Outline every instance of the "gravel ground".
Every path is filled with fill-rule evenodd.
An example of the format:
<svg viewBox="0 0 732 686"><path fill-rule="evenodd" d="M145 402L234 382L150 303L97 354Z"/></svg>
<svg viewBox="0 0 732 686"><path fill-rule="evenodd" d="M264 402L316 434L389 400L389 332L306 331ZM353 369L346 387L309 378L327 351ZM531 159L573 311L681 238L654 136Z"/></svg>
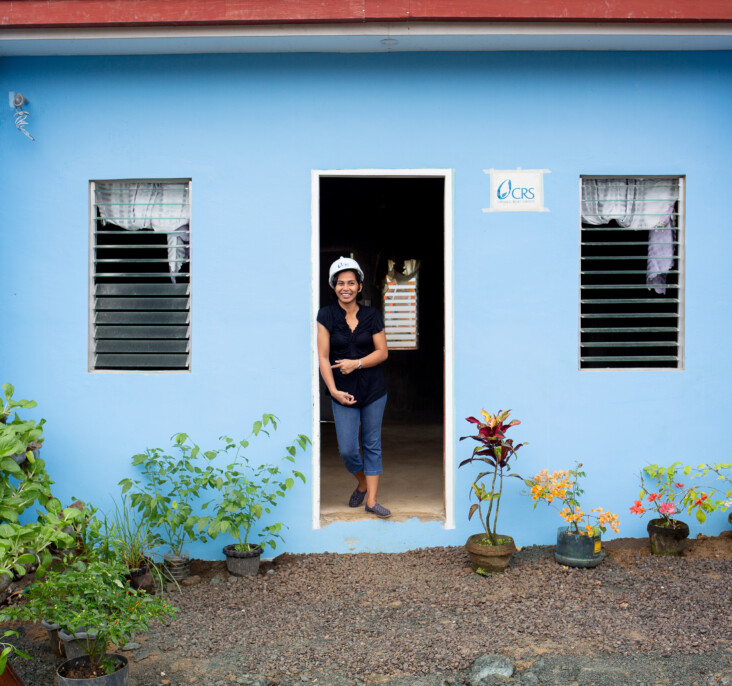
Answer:
<svg viewBox="0 0 732 686"><path fill-rule="evenodd" d="M136 640L140 647L128 652L135 686L195 684L199 686L323 684L333 686L437 686L470 682L469 668L481 654L497 654L509 658L517 670L512 678L494 677L481 684L583 686L732 685L732 533L692 543L684 558L651 557L643 538L609 542L607 560L593 570L568 569L555 563L550 546L527 547L517 552L505 574L482 577L471 572L466 554L461 547L432 548L399 554L332 554L284 555L262 566L256 578L228 577L222 562L194 562L192 569L199 582L170 595L180 612L170 626L158 626ZM46 649L45 632L28 625L19 644L36 658L13 662L28 686L54 685L54 669L60 662Z"/></svg>

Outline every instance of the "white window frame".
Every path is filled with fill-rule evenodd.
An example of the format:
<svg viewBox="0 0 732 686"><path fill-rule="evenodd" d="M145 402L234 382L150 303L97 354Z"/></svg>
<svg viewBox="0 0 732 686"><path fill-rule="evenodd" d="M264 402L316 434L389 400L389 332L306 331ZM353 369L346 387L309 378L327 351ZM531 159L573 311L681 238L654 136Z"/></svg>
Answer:
<svg viewBox="0 0 732 686"><path fill-rule="evenodd" d="M186 374L191 373L192 365L191 343L193 336L192 316L193 308L193 269L188 272L189 287L188 328L189 332L188 345L188 364L186 369L155 370L135 369L98 369L94 367L95 348L94 337L95 315L95 254L96 242L95 235L97 218L95 210L95 184L103 183L187 183L189 203L192 209L193 201L192 195L193 187L192 178L124 178L120 179L97 179L89 181L88 196L89 217L88 316L88 372L94 374L131 374L135 375ZM191 211L189 222L189 241L188 246L191 254L193 249L193 216Z"/></svg>
<svg viewBox="0 0 732 686"><path fill-rule="evenodd" d="M444 236L444 397L443 405L444 415L443 439L445 518L442 525L444 529L455 529L455 455L454 436L455 432L454 371L453 207L453 169L360 169L340 170L311 170L311 210L312 318L311 335L312 367L313 459L311 480L313 501L312 527L315 531L321 528L320 515L320 479L321 457L320 404L320 388L319 365L315 324L320 302L320 196L320 179L330 177L422 178L442 178L444 183L444 206L443 210Z"/></svg>
<svg viewBox="0 0 732 686"><path fill-rule="evenodd" d="M579 210L578 215L578 292L577 305L578 309L577 348L578 353L577 358L578 371L585 373L598 372L680 372L685 370L685 290L686 265L685 256L686 234L686 175L680 174L581 174L578 181ZM677 261L679 273L678 304L678 352L679 362L677 367L617 367L595 368L582 367L581 359L582 355L581 335L582 323L582 290L581 286L582 258L582 247L583 181L590 179L672 179L678 181L679 187L677 234L679 241Z"/></svg>

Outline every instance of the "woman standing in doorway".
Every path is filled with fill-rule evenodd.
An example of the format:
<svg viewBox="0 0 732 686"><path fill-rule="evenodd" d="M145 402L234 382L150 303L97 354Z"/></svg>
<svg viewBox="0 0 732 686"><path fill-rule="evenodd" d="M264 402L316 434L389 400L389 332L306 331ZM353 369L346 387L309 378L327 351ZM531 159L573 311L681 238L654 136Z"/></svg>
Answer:
<svg viewBox="0 0 732 686"><path fill-rule="evenodd" d="M381 427L387 395L386 385L381 365L389 356L382 317L377 309L357 304L357 297L363 288L364 274L357 262L350 258L341 257L330 266L329 284L335 293L338 302L320 309L317 316L318 328L317 340L320 372L331 396L339 451L346 467L359 482L349 499L349 507L358 507L366 500L365 511L382 518L390 517L391 512L377 502L379 476L382 472ZM359 425L361 429L362 454L359 448Z"/></svg>

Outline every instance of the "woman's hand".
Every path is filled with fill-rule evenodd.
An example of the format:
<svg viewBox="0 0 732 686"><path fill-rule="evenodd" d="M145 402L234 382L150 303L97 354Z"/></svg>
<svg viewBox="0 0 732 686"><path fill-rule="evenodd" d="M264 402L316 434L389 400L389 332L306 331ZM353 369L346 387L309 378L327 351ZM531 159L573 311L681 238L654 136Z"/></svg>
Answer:
<svg viewBox="0 0 732 686"><path fill-rule="evenodd" d="M355 371L359 368L359 360L336 360L335 364L330 366L333 369L337 369L343 374L349 374Z"/></svg>
<svg viewBox="0 0 732 686"><path fill-rule="evenodd" d="M356 399L350 394L344 391L336 390L335 392L331 393L331 397L337 401L340 404L348 406L356 404Z"/></svg>

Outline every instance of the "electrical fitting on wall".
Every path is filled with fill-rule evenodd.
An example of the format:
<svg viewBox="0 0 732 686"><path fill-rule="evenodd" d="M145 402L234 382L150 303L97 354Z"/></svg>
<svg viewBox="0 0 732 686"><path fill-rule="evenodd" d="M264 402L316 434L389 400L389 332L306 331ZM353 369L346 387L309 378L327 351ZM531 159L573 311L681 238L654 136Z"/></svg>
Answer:
<svg viewBox="0 0 732 686"><path fill-rule="evenodd" d="M23 107L28 101L22 93L9 92L9 99L10 107L15 109L15 114L14 116L16 128L32 141L36 139L24 128L27 127L29 114Z"/></svg>

